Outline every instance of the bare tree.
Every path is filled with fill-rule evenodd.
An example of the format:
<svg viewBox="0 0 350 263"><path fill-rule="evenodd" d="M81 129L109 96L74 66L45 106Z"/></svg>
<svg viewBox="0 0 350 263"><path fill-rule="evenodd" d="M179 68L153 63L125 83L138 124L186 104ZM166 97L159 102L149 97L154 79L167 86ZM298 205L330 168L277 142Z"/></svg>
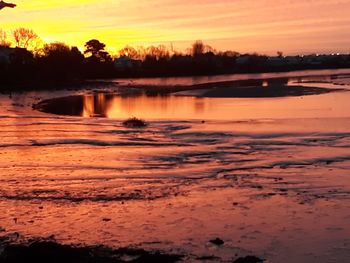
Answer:
<svg viewBox="0 0 350 263"><path fill-rule="evenodd" d="M13 36L15 41L16 47L25 48L27 48L38 39L38 36L33 30L25 28L18 28L13 31Z"/></svg>
<svg viewBox="0 0 350 263"><path fill-rule="evenodd" d="M212 46L208 45L204 45L204 53L211 53L216 54L217 53L216 48L215 50Z"/></svg>
<svg viewBox="0 0 350 263"><path fill-rule="evenodd" d="M140 55L136 49L130 46L125 46L124 48L119 51L119 56L127 56L133 59L139 59L140 57Z"/></svg>
<svg viewBox="0 0 350 263"><path fill-rule="evenodd" d="M45 42L39 37L38 37L32 41L31 42L28 48L31 50L35 57L36 56L40 56L43 48L45 46Z"/></svg>
<svg viewBox="0 0 350 263"><path fill-rule="evenodd" d="M144 60L147 54L146 49L144 46L138 46L136 49L139 57L137 58L143 60Z"/></svg>
<svg viewBox="0 0 350 263"><path fill-rule="evenodd" d="M150 46L145 49L145 53L147 57L157 59L155 60L164 59L169 59L170 57L170 53L168 49L165 45L159 45L157 46Z"/></svg>
<svg viewBox="0 0 350 263"><path fill-rule="evenodd" d="M1 29L0 30L0 46L5 47L10 47L11 43L7 40L7 34L5 30Z"/></svg>

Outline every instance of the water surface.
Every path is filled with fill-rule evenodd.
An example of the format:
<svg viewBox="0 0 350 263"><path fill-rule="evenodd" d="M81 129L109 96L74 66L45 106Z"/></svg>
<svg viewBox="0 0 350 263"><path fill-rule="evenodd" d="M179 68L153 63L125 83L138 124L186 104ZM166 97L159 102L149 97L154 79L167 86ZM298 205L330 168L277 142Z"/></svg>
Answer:
<svg viewBox="0 0 350 263"><path fill-rule="evenodd" d="M119 91L95 92L83 91L31 92L0 97L0 161L0 210L0 235L10 235L13 239L54 236L58 242L71 244L104 245L115 247L130 246L177 252L187 255L187 260L194 261L196 257L215 255L217 262L227 262L239 256L253 254L274 262L346 262L350 254L350 182L350 119L349 92L345 91L306 96L275 98L202 98L176 95L160 96L121 96ZM73 97L77 101L73 104L66 100L59 110L66 109L66 115L41 112L32 109L32 105L45 99ZM349 78L342 76L318 83L302 78L304 86L348 89ZM133 116L145 119L149 125L141 129L126 128L122 124L123 120ZM207 241L218 237L226 242L221 248Z"/></svg>

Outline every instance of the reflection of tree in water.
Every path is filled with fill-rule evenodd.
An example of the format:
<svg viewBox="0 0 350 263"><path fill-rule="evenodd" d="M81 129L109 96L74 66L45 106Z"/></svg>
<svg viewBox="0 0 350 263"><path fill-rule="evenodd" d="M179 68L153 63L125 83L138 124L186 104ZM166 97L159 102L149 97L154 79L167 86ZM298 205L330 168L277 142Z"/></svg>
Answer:
<svg viewBox="0 0 350 263"><path fill-rule="evenodd" d="M109 93L95 93L97 94L72 96L60 98L56 98L43 101L33 107L34 109L45 112L60 115L80 116L89 118L94 117L119 118L139 117L140 118L158 118L178 116L187 117L201 114L207 110L207 104L205 99L188 96L178 96L166 95L148 96L144 93L124 96Z"/></svg>
<svg viewBox="0 0 350 263"><path fill-rule="evenodd" d="M110 94L99 93L99 94L84 96L83 103L83 111L82 116L87 117L106 117L108 109L114 97L114 95Z"/></svg>
<svg viewBox="0 0 350 263"><path fill-rule="evenodd" d="M140 111L149 111L166 112L170 103L171 96L164 94L158 94L156 93L151 95L145 94L139 94L132 96L122 96L121 95L119 104L120 106L120 110L124 112L126 112L130 114Z"/></svg>
<svg viewBox="0 0 350 263"><path fill-rule="evenodd" d="M195 102L194 106L195 110L196 113L200 113L204 112L205 108L205 104L203 100L201 99L196 99Z"/></svg>
<svg viewBox="0 0 350 263"><path fill-rule="evenodd" d="M275 78L271 79L268 79L267 81L268 87L282 87L287 86L289 79L287 78Z"/></svg>
<svg viewBox="0 0 350 263"><path fill-rule="evenodd" d="M81 116L82 114L82 110L84 106L84 103L83 96L71 96L67 97L61 98L56 98L43 101L36 105L34 105L34 109L40 110L41 111L59 115Z"/></svg>
<svg viewBox="0 0 350 263"><path fill-rule="evenodd" d="M96 95L76 96L72 96L60 98L57 98L46 100L34 106L34 108L41 111L55 114L60 115L80 116L89 117L105 117L109 107L112 101L114 96L110 94L105 94L101 93Z"/></svg>

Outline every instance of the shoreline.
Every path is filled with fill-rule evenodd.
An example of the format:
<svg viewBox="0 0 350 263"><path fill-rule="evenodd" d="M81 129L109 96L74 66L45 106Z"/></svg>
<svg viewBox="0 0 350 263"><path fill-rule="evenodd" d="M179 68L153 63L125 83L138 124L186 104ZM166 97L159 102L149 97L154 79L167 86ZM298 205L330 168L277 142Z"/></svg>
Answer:
<svg viewBox="0 0 350 263"><path fill-rule="evenodd" d="M212 82L189 85L168 85L136 84L125 84L119 83L126 79L122 77L110 78L101 80L97 79L78 79L70 81L62 81L46 82L31 80L26 81L28 82L10 83L0 83L0 93L5 94L10 94L14 92L19 92L34 91L38 90L42 91L59 90L79 90L89 85L89 89L95 89L104 88L107 86L127 88L130 87L143 88L151 92L157 90L163 90L169 88L175 89L175 91L183 91L184 88L189 89L189 88L194 89L210 84L211 85L228 83L227 84L237 83L238 84L249 80L251 78L234 80ZM160 78L162 79L185 78L195 78L219 76L226 76L235 75L239 76L244 75L275 74L284 74L300 72L300 77L305 76L302 72L316 73L307 75L310 77L336 76L350 74L350 68L338 68L334 69L330 68L328 69L312 69L289 71L258 72L236 73L205 75L173 76L161 76L139 77L126 78L131 81L136 80ZM276 77L258 78L254 78L254 80L268 80L285 78L281 76ZM324 71L349 71L347 72L335 72L332 74L327 73L320 74ZM299 74L293 76L293 78L299 77Z"/></svg>

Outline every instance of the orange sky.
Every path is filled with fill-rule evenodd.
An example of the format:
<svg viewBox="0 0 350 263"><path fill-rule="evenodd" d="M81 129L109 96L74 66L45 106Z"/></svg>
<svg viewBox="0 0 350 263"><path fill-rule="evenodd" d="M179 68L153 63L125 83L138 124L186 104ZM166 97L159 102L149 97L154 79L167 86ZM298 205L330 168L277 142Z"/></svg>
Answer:
<svg viewBox="0 0 350 263"><path fill-rule="evenodd" d="M113 52L128 44L135 46L161 43L168 45L172 42L176 49L183 50L197 39L201 39L218 49L229 49L241 52L256 52L268 54L274 54L280 49L286 54L325 52L329 53L336 52L350 53L350 0L45 0L11 0L18 5L15 9L6 8L0 11L0 28L10 31L17 27L25 27L32 28L45 42L61 41L81 47L88 39L97 38L107 44L109 50Z"/></svg>

